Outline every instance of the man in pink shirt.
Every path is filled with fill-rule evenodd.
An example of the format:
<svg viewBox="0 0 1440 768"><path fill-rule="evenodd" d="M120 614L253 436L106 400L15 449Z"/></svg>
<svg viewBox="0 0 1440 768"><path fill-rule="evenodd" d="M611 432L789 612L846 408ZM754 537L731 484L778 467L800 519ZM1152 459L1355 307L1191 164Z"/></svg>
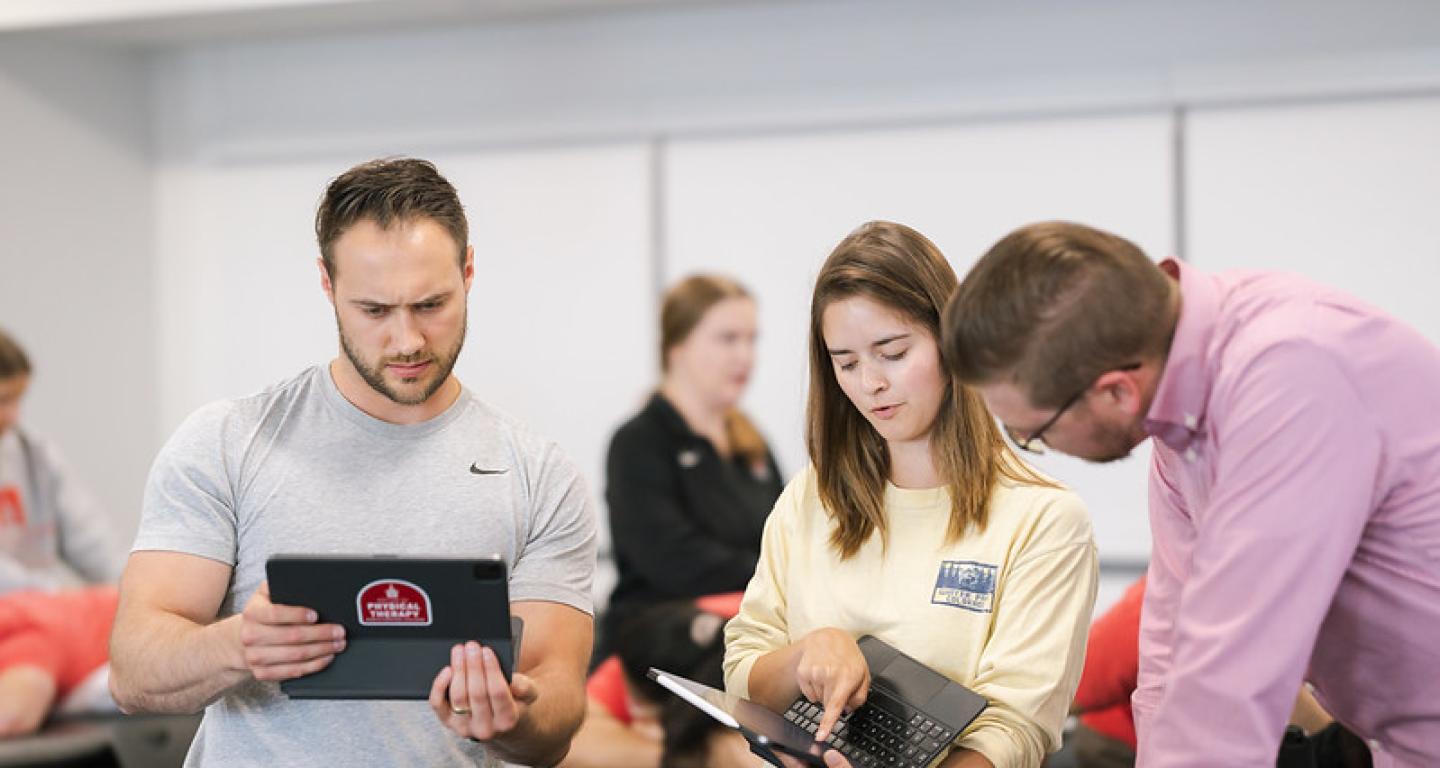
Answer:
<svg viewBox="0 0 1440 768"><path fill-rule="evenodd" d="M970 272L945 311L943 353L964 381L976 387L1019 447L1039 452L1045 447L1097 462L1120 459L1147 437L1155 437L1149 496L1153 546L1141 627L1139 687L1134 697L1140 766L1271 766L1301 680L1312 683L1318 700L1343 724L1369 740L1378 766L1440 766L1440 350L1412 328L1349 296L1288 274L1248 272L1209 275L1172 259L1156 265L1126 239L1081 225L1051 221L1020 228L997 243Z"/></svg>

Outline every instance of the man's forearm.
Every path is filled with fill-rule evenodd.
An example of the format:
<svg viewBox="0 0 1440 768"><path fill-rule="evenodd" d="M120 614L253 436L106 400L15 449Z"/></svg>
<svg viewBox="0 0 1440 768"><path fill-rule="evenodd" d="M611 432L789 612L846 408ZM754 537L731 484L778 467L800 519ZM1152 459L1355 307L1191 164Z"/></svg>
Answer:
<svg viewBox="0 0 1440 768"><path fill-rule="evenodd" d="M540 694L515 729L487 743L495 756L508 762L538 766L552 766L564 758L569 748L571 740L583 720L585 703L584 689L568 678L569 672L558 669L547 673L536 670L530 673Z"/></svg>
<svg viewBox="0 0 1440 768"><path fill-rule="evenodd" d="M195 713L233 686L250 679L239 640L239 615L202 626L174 614L152 613L142 620L117 624L111 642L111 691L122 710L128 713Z"/></svg>

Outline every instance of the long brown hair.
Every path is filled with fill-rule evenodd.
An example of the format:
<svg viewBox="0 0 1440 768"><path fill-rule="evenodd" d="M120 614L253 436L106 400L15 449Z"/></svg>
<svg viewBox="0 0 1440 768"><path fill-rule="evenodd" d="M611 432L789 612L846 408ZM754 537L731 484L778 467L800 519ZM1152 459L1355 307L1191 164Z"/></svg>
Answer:
<svg viewBox="0 0 1440 768"><path fill-rule="evenodd" d="M747 290L737 282L727 277L707 274L696 274L683 279L670 288L664 295L661 308L660 363L662 372L668 371L668 353L674 347L684 342L712 307L724 300L734 298L753 299ZM726 415L725 426L732 453L740 457L752 467L763 467L768 458L768 451L763 437L750 419L737 408L732 408Z"/></svg>
<svg viewBox="0 0 1440 768"><path fill-rule="evenodd" d="M819 272L811 303L810 354L810 383L807 412L807 448L817 475L820 500L835 524L829 541L844 560L854 555L876 530L888 542L883 491L890 471L890 455L885 441L847 397L837 382L823 334L822 321L826 308L837 301L861 295L894 310L926 330L939 346L939 313L957 284L956 274L935 245L917 231L895 222L873 221L859 227L836 246ZM1030 484L1049 484L1015 456L979 395L946 373L946 391L931 429L930 449L940 474L944 479L953 505L946 541L957 541L972 525L983 531L993 487L1002 478Z"/></svg>

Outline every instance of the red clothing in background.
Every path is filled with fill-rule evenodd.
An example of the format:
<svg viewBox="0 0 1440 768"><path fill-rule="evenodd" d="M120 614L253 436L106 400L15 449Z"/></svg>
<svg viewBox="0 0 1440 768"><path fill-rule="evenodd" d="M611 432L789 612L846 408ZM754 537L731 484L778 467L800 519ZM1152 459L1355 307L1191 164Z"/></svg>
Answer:
<svg viewBox="0 0 1440 768"><path fill-rule="evenodd" d="M1125 743L1134 749L1137 743L1130 698L1137 686L1139 628L1145 581L1144 577L1129 587L1120 600L1093 623L1089 634L1085 662L1075 701L1081 722L1098 733Z"/></svg>
<svg viewBox="0 0 1440 768"><path fill-rule="evenodd" d="M36 666L46 670L57 680L57 697L62 698L108 660L108 641L118 602L116 587L107 585L57 592L27 591L9 593L0 598L0 671L22 665Z"/></svg>
<svg viewBox="0 0 1440 768"><path fill-rule="evenodd" d="M623 667L618 656L612 655L604 660L591 674L587 681L586 692L590 698L603 705L608 712L618 720L628 726L632 721L629 696L625 684Z"/></svg>

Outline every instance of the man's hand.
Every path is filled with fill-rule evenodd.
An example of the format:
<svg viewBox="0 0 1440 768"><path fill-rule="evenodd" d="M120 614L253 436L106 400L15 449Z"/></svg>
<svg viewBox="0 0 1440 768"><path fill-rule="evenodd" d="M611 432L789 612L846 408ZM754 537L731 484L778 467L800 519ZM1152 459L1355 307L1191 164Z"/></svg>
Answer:
<svg viewBox="0 0 1440 768"><path fill-rule="evenodd" d="M865 702L870 684L870 673L864 657L855 640L843 631L833 628L822 628L807 635L800 641L801 651L796 663L796 680L801 692L808 700L822 704L824 711L814 737L818 741L825 741L845 708L856 709Z"/></svg>
<svg viewBox="0 0 1440 768"><path fill-rule="evenodd" d="M317 624L317 613L309 608L271 603L267 581L262 583L244 607L239 629L244 662L255 679L273 681L290 679L314 673L329 665L336 654L343 650L346 644L343 627L337 624Z"/></svg>
<svg viewBox="0 0 1440 768"><path fill-rule="evenodd" d="M530 678L518 672L513 674L511 682L506 681L494 651L473 641L452 648L451 664L440 671L432 686L429 702L438 719L450 730L460 736L486 742L508 734L519 726L538 697L538 689Z"/></svg>

